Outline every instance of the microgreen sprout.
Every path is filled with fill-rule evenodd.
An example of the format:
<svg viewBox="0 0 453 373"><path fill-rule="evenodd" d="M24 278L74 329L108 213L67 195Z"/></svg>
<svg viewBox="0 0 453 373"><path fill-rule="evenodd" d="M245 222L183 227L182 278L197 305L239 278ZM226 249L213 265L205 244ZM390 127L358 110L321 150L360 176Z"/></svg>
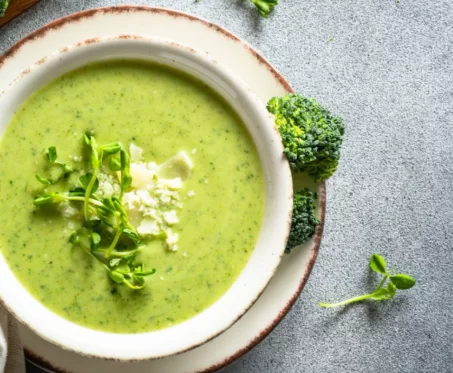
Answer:
<svg viewBox="0 0 453 373"><path fill-rule="evenodd" d="M51 145L46 153L46 157L48 161L51 165L55 165L61 167L62 171L59 177L53 180L48 178L44 178L39 175L36 175L37 180L41 183L45 185L50 185L58 183L62 178L67 178L74 170L73 168L62 162L57 159L57 151L55 147Z"/></svg>
<svg viewBox="0 0 453 373"><path fill-rule="evenodd" d="M373 292L359 296L337 303L325 303L321 302L318 304L322 307L327 308L337 307L363 301L369 299L375 301L379 301L388 300L394 297L397 290L406 290L411 288L415 285L416 281L414 278L406 274L401 273L397 274L393 274L388 271L387 272L385 259L380 254L373 254L370 259L369 267L373 271L383 276L382 280Z"/></svg>
<svg viewBox="0 0 453 373"><path fill-rule="evenodd" d="M130 174L130 156L118 142L104 145L98 145L95 138L90 134L84 134L84 140L90 151L89 163L91 170L81 175L78 181L78 186L64 193L56 192L47 192L38 196L34 200L34 205L38 207L49 205L57 205L65 202L78 203L83 211L83 219L82 226L70 235L69 240L73 247L79 247L99 263L109 274L110 279L118 284L124 284L133 290L142 289L145 285L144 278L153 274L155 270L146 271L143 264L139 264L135 262L137 254L142 250L140 238L136 230L129 220L128 215L121 203L121 199L124 193L130 189L132 182L132 178ZM100 186L98 176L108 159L108 169L114 173L120 172L120 182L121 192L119 198L114 196L100 200L95 194ZM55 180L46 179L39 176L36 178L44 185L56 184L63 176L73 172L72 168L57 160L57 152L55 147L50 147L46 154L48 161L52 164L59 165L63 170L62 177Z"/></svg>

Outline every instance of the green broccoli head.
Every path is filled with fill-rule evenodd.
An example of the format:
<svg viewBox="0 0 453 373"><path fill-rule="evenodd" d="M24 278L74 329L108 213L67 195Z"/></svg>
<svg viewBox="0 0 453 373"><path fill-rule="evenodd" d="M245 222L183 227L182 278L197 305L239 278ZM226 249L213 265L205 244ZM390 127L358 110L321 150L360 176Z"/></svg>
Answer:
<svg viewBox="0 0 453 373"><path fill-rule="evenodd" d="M313 193L307 189L294 193L293 204L293 212L290 232L286 247L286 253L290 253L291 249L302 244L312 237L316 230L316 226L320 224L320 220L315 215L316 201L318 197L317 193Z"/></svg>
<svg viewBox="0 0 453 373"><path fill-rule="evenodd" d="M9 4L9 0L0 0L0 17L4 16L4 15L6 12L6 10Z"/></svg>
<svg viewBox="0 0 453 373"><path fill-rule="evenodd" d="M275 115L275 123L281 135L284 147L284 152L294 172L305 172L312 176L316 182L323 181L332 176L337 169L344 130L344 126L341 118L333 115L315 100L306 98L298 94L289 94L281 98L275 97L268 102L267 108L269 112Z"/></svg>

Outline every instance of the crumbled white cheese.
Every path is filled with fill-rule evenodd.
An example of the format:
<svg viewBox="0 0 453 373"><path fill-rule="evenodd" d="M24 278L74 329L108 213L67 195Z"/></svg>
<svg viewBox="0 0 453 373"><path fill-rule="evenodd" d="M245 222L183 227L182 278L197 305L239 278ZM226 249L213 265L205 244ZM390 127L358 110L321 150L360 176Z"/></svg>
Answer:
<svg viewBox="0 0 453 373"><path fill-rule="evenodd" d="M132 188L143 188L148 184L152 182L153 176L156 175L154 171L149 169L145 164L141 163L130 163L130 174L132 178Z"/></svg>
<svg viewBox="0 0 453 373"><path fill-rule="evenodd" d="M189 191L187 195L190 197L191 197L195 196L195 192L192 190L190 191Z"/></svg>
<svg viewBox="0 0 453 373"><path fill-rule="evenodd" d="M158 167L157 174L160 178L167 179L173 179L179 177L183 181L190 177L193 168L193 164L191 160L185 151L181 151Z"/></svg>
<svg viewBox="0 0 453 373"><path fill-rule="evenodd" d="M177 177L178 178L170 179L165 179L159 180L161 184L166 186L171 189L181 189L182 187L182 182L181 178Z"/></svg>
<svg viewBox="0 0 453 373"><path fill-rule="evenodd" d="M78 211L79 210L71 206L68 202L64 202L59 205L58 208L64 218L69 218L74 216L77 215Z"/></svg>
<svg viewBox="0 0 453 373"><path fill-rule="evenodd" d="M170 251L176 251L178 250L178 246L177 243L179 239L179 235L176 233L174 233L170 230L172 229L167 229L166 234L167 232L167 237L166 241L167 247Z"/></svg>
<svg viewBox="0 0 453 373"><path fill-rule="evenodd" d="M146 218L141 221L141 223L137 228L137 232L141 235L158 235L162 233L157 221L152 219Z"/></svg>
<svg viewBox="0 0 453 373"><path fill-rule="evenodd" d="M172 225L173 225L179 222L179 218L177 217L176 212L175 210L170 210L172 211L166 212L163 215L163 217L167 224Z"/></svg>
<svg viewBox="0 0 453 373"><path fill-rule="evenodd" d="M115 195L119 195L120 191L120 185L117 177L113 175L102 172L98 174L99 185L98 189L94 195L100 198L110 198Z"/></svg>

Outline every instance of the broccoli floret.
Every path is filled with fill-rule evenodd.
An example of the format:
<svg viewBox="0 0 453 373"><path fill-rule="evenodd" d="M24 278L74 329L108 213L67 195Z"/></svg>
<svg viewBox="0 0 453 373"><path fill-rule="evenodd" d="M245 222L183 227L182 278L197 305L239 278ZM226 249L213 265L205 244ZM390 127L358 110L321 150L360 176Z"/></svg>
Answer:
<svg viewBox="0 0 453 373"><path fill-rule="evenodd" d="M278 0L250 0L256 7L259 13L262 17L267 18L269 14L278 3Z"/></svg>
<svg viewBox="0 0 453 373"><path fill-rule="evenodd" d="M4 16L4 15L9 4L9 0L0 0L0 17Z"/></svg>
<svg viewBox="0 0 453 373"><path fill-rule="evenodd" d="M286 253L290 253L291 249L304 243L315 233L316 226L320 224L320 220L315 216L316 201L318 197L317 193L313 193L307 189L294 193L293 204L293 212L290 232L286 247Z"/></svg>
<svg viewBox="0 0 453 373"><path fill-rule="evenodd" d="M332 176L336 170L340 156L340 149L344 132L344 126L341 118L333 115L315 100L306 98L298 94L290 94L280 98L274 97L268 103L267 108L269 112L275 115L275 123L281 135L284 147L284 152L287 157L293 172L305 172L312 176L316 182L323 181Z"/></svg>

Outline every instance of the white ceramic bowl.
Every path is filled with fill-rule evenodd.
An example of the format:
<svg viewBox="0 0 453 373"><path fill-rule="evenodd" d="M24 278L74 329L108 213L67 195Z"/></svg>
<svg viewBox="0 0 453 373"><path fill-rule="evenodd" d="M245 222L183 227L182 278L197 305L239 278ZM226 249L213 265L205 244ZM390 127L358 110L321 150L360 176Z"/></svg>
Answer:
<svg viewBox="0 0 453 373"><path fill-rule="evenodd" d="M73 323L50 311L31 296L16 278L0 253L0 298L14 316L43 338L57 345L84 355L107 359L122 360L134 360L153 359L178 353L195 347L209 340L225 330L244 314L260 295L272 277L283 254L289 230L292 211L292 180L288 163L284 157L282 144L271 117L262 102L234 75L226 68L204 54L163 39L149 39L133 36L121 36L109 38L92 39L61 50L40 61L19 76L0 96L0 136L5 129L11 117L24 101L40 87L67 72L91 62L122 58L144 59L168 65L191 74L206 83L224 97L243 120L258 150L265 181L265 209L263 222L256 246L246 267L232 286L216 303L191 319L163 330L137 334L118 334L96 331Z"/></svg>

